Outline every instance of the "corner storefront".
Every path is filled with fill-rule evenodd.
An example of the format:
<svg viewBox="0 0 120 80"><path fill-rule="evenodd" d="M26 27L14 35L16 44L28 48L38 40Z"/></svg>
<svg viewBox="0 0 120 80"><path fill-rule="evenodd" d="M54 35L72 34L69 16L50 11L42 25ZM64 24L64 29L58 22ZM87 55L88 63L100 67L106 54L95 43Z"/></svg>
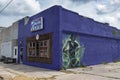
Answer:
<svg viewBox="0 0 120 80"><path fill-rule="evenodd" d="M59 44L58 46L59 40L59 22L59 7L54 7L49 9L48 9L31 17L26 17L20 20L19 21L19 26L18 43L18 52L19 56L18 57L19 61L17 62L33 66L35 66L47 68L58 70L60 69L59 63L60 65L59 48Z"/></svg>
<svg viewBox="0 0 120 80"><path fill-rule="evenodd" d="M20 20L19 19L18 38L18 62L21 63L28 65L35 66L57 70L64 68L64 69L77 67L82 66L94 65L103 63L104 62L108 63L109 62L120 60L120 46L119 48L120 42L120 31L117 29L113 27L109 26L109 24L103 23L98 22L93 20L94 19L87 18L76 13L63 8L60 6L54 6L42 12L30 17L26 17Z"/></svg>

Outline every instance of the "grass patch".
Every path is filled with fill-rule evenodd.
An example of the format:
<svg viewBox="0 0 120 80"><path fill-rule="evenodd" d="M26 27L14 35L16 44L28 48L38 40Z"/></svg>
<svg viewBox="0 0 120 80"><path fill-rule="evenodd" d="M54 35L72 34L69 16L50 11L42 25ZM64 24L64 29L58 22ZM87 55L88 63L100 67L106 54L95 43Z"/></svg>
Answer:
<svg viewBox="0 0 120 80"><path fill-rule="evenodd" d="M120 62L120 60L115 60L117 61L112 61L115 63Z"/></svg>
<svg viewBox="0 0 120 80"><path fill-rule="evenodd" d="M102 64L107 65L105 64L109 64L106 62L102 62Z"/></svg>
<svg viewBox="0 0 120 80"><path fill-rule="evenodd" d="M85 63L80 66L80 67L85 68L87 67Z"/></svg>

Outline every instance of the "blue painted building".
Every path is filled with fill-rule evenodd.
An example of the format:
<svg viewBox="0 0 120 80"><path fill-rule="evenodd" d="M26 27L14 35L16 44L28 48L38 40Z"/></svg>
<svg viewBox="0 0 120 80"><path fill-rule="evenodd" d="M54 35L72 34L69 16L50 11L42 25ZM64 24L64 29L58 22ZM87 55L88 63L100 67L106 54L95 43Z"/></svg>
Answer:
<svg viewBox="0 0 120 80"><path fill-rule="evenodd" d="M59 70L62 68L67 69L65 68L69 68L78 67L84 65L91 65L100 64L104 62L109 62L116 61L120 59L120 32L117 28L112 27L108 25L110 24L97 22L92 19L82 16L77 13L68 10L63 8L60 6L54 6L33 16L24 18L20 20L19 19L18 44L18 62L21 63L33 66L35 66L52 69Z"/></svg>

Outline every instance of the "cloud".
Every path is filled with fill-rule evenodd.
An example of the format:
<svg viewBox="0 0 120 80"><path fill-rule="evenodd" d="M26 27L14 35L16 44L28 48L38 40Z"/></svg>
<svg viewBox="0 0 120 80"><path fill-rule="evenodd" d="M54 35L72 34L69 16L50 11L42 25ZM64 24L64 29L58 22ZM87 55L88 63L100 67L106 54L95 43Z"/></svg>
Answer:
<svg viewBox="0 0 120 80"><path fill-rule="evenodd" d="M92 1L96 1L94 0L69 0L77 4L84 4Z"/></svg>
<svg viewBox="0 0 120 80"><path fill-rule="evenodd" d="M114 26L120 29L120 24L119 26L120 20L120 13L119 15L120 11L120 0L101 0L100 2L100 0L97 2L96 9L98 17L97 19L98 21L110 23L111 26Z"/></svg>
<svg viewBox="0 0 120 80"><path fill-rule="evenodd" d="M96 8L98 12L98 14L103 14L110 13L116 11L120 8L120 1L118 0L101 0L97 1L97 8Z"/></svg>
<svg viewBox="0 0 120 80"><path fill-rule="evenodd" d="M21 15L19 16L23 15L21 16L26 15L30 15L34 14L39 11L40 11L40 5L38 1L34 0L28 0L30 1L26 0L13 0L13 2L6 8L2 14L3 15L9 16L10 15L16 15L18 16ZM0 3L6 3L2 1L4 1L8 2L5 0L1 1L3 0L1 0Z"/></svg>
<svg viewBox="0 0 120 80"><path fill-rule="evenodd" d="M0 25L5 26L9 26L13 23L11 22L14 22L26 16L30 16L35 14L41 11L41 7L38 1L34 0L28 0L30 1L26 0L13 0L13 1L0 15ZM10 0L0 0L0 10L4 8L5 6ZM3 22L6 21L8 22Z"/></svg>
<svg viewBox="0 0 120 80"><path fill-rule="evenodd" d="M41 10L44 10L54 5L62 5L60 4L64 1L60 0L43 0L45 1L41 0L36 0L40 2L39 3L41 6Z"/></svg>
<svg viewBox="0 0 120 80"><path fill-rule="evenodd" d="M21 18L23 18L25 16L34 15L39 12L48 8L54 5L61 5L65 8L73 11L79 13L79 14L87 17L92 18L97 21L105 23L109 23L112 26L114 26L120 29L120 24L119 26L120 20L120 0L13 0L13 1L2 14L2 17L0 14L0 17L3 21L0 20L0 25L6 26L6 24L8 25L12 24L13 21L18 20ZM0 7L1 9L3 5L7 2L9 1L7 0L0 0ZM5 24L4 21L7 21Z"/></svg>
<svg viewBox="0 0 120 80"><path fill-rule="evenodd" d="M88 17L93 17L91 18L95 17L96 13L95 6L95 2L91 0L92 1L90 1L87 3L79 5L73 4L73 2L67 2L67 1L63 3L63 7L64 7L75 12L79 13L81 15ZM71 5L72 5L72 6L71 7Z"/></svg>
<svg viewBox="0 0 120 80"><path fill-rule="evenodd" d="M81 15L91 18L92 18L97 21L100 22L104 23L108 23L112 26L114 26L120 29L120 24L119 26L120 20L120 13L119 15L120 11L120 0L84 0L86 1L82 0L73 0L69 1L71 0L66 0L62 5L66 8L70 10L74 11L80 14ZM82 2L78 3L76 2L80 1ZM77 3L77 4L72 3L74 2Z"/></svg>

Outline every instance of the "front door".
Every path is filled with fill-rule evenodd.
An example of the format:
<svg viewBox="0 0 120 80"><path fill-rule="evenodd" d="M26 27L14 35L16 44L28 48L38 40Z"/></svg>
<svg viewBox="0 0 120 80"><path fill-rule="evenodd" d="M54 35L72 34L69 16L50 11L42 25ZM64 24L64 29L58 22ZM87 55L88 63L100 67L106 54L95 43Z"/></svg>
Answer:
<svg viewBox="0 0 120 80"><path fill-rule="evenodd" d="M23 47L21 47L20 50L20 62L22 65L23 61Z"/></svg>

